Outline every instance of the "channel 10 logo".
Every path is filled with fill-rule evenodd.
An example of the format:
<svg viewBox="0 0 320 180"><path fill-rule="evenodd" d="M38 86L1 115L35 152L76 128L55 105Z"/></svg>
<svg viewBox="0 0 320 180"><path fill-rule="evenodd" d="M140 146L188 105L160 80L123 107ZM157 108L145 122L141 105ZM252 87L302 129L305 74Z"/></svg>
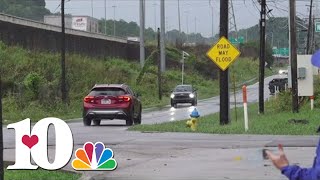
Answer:
<svg viewBox="0 0 320 180"><path fill-rule="evenodd" d="M57 170L62 168L69 162L73 152L73 138L72 133L68 125L63 120L56 118L45 118L36 123L31 131L30 119L7 125L7 129L15 129L15 164L7 167L8 170L35 170L39 167L48 170ZM101 141L94 144L91 142L86 142L82 148L78 148L75 153L75 158L71 164L73 169L84 171L101 170L110 171L117 169L117 164L112 149L106 147ZM48 159L48 131L51 124L54 128L55 132L55 158L51 164ZM34 161L36 165L31 164L31 156Z"/></svg>

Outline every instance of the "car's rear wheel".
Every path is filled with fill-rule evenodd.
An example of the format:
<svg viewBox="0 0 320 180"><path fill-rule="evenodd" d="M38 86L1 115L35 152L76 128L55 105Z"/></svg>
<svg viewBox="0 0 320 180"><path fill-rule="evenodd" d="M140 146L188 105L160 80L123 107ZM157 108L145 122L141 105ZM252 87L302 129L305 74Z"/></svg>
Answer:
<svg viewBox="0 0 320 180"><path fill-rule="evenodd" d="M101 119L95 119L94 118L93 123L95 126L100 126L101 122Z"/></svg>
<svg viewBox="0 0 320 180"><path fill-rule="evenodd" d="M85 117L84 116L83 121L84 126L90 126L92 121L90 118Z"/></svg>
<svg viewBox="0 0 320 180"><path fill-rule="evenodd" d="M129 114L126 120L126 126L132 126L134 121L133 112L133 111L132 109L130 113L129 111Z"/></svg>
<svg viewBox="0 0 320 180"><path fill-rule="evenodd" d="M134 123L137 124L141 124L142 114L141 108L142 109L140 106L140 111L138 115L134 120Z"/></svg>

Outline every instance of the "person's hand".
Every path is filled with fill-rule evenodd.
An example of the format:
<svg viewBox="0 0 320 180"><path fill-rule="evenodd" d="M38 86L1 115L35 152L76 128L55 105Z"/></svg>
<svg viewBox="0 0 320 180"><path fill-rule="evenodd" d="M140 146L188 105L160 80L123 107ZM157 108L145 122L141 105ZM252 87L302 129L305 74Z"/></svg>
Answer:
<svg viewBox="0 0 320 180"><path fill-rule="evenodd" d="M289 163L285 154L283 150L283 148L281 144L278 145L279 152L278 154L274 154L271 152L267 150L266 153L268 157L273 163L275 167L281 170L284 166L285 167L289 165Z"/></svg>

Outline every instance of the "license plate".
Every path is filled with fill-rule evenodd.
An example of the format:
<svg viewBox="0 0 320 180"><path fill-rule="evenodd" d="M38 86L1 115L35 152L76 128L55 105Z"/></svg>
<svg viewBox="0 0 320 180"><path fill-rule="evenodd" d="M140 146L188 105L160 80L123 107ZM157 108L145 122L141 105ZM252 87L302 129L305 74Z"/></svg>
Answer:
<svg viewBox="0 0 320 180"><path fill-rule="evenodd" d="M101 104L111 104L111 100L109 99L102 99L101 102Z"/></svg>

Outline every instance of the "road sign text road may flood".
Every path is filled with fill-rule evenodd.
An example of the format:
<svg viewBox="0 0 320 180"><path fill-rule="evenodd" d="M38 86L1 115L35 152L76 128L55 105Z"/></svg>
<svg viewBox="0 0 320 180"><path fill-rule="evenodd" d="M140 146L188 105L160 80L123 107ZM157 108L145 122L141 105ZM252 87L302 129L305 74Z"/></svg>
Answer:
<svg viewBox="0 0 320 180"><path fill-rule="evenodd" d="M228 55L228 50L230 47L230 45L228 44L217 44L217 49L219 49L219 55ZM228 49L226 50L221 50L220 52L220 49Z"/></svg>

